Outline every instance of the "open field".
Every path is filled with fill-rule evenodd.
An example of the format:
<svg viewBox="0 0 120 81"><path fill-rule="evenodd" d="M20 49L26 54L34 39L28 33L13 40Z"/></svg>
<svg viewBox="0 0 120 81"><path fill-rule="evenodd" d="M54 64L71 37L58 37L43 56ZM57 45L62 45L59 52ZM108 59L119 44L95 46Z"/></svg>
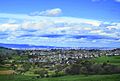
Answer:
<svg viewBox="0 0 120 81"><path fill-rule="evenodd" d="M2 70L4 71L0 71L0 75L6 75L4 74L9 75L15 73L13 70Z"/></svg>
<svg viewBox="0 0 120 81"><path fill-rule="evenodd" d="M108 60L108 63L116 65L120 65L120 56L101 56L103 57L99 57L91 60L91 61L99 63L107 62Z"/></svg>
<svg viewBox="0 0 120 81"><path fill-rule="evenodd" d="M0 76L0 81L120 81L120 76L119 78L120 74L114 74L112 75L90 75L86 76L84 75L80 75L66 76L62 77L48 78L41 78L43 79L39 78L33 77L21 75L4 75Z"/></svg>
<svg viewBox="0 0 120 81"><path fill-rule="evenodd" d="M7 70L11 70L11 67L7 65L0 65L0 71Z"/></svg>

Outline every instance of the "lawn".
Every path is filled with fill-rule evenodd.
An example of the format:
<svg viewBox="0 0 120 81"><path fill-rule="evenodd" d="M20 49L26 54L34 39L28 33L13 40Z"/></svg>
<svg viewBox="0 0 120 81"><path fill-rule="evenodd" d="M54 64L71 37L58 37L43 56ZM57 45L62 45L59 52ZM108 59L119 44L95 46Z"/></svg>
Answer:
<svg viewBox="0 0 120 81"><path fill-rule="evenodd" d="M3 65L0 65L0 71L7 70L11 70L11 67Z"/></svg>
<svg viewBox="0 0 120 81"><path fill-rule="evenodd" d="M33 77L21 75L1 75L0 77L0 81L120 81L120 76L119 78L120 74L114 74L112 75L90 75L86 76L84 75L80 75L66 76L61 77L49 78L41 78L43 79L39 78Z"/></svg>
<svg viewBox="0 0 120 81"><path fill-rule="evenodd" d="M101 56L103 57L100 57L90 60L98 63L108 62L107 61L111 64L118 65L120 65L120 56Z"/></svg>

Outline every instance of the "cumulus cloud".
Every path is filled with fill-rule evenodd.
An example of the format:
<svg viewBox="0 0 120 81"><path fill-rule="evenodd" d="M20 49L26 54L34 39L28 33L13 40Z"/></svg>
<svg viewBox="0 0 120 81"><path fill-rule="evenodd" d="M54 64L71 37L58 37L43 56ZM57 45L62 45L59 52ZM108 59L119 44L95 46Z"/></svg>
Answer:
<svg viewBox="0 0 120 81"><path fill-rule="evenodd" d="M61 14L62 12L63 11L59 8L53 8L55 9L51 9L39 12L39 11L34 12L29 15L36 16L57 16Z"/></svg>

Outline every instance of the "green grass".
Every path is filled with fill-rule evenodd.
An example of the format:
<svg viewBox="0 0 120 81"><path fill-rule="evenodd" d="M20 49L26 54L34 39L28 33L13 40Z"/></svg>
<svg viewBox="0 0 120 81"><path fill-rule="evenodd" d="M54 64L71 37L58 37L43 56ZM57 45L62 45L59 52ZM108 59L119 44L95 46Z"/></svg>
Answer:
<svg viewBox="0 0 120 81"><path fill-rule="evenodd" d="M10 67L4 66L0 66L0 71L9 70L12 68Z"/></svg>
<svg viewBox="0 0 120 81"><path fill-rule="evenodd" d="M21 57L17 55L13 55L12 58L13 60L18 61L16 60L21 60Z"/></svg>
<svg viewBox="0 0 120 81"><path fill-rule="evenodd" d="M11 57L13 58L12 59L16 61L23 60L29 59L28 58L28 56L26 55L21 56L15 55Z"/></svg>
<svg viewBox="0 0 120 81"><path fill-rule="evenodd" d="M99 57L91 60L91 61L99 63L101 63L109 61L110 64L119 65L120 65L120 56L101 56L103 57Z"/></svg>
<svg viewBox="0 0 120 81"><path fill-rule="evenodd" d="M90 75L86 76L84 75L80 75L66 76L61 77L49 78L41 78L43 79L39 78L33 77L22 75L4 75L0 76L0 81L120 81L120 74L115 74L111 75Z"/></svg>

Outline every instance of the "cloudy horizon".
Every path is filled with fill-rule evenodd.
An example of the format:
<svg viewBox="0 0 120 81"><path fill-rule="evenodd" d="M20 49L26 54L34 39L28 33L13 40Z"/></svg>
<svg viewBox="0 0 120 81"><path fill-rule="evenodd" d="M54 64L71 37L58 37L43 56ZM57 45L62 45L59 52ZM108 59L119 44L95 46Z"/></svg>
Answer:
<svg viewBox="0 0 120 81"><path fill-rule="evenodd" d="M16 2L10 3L9 0L6 4L5 1L1 2L0 5L0 43L11 44L24 44L35 45L40 46L38 45L48 46L69 47L120 47L120 18L118 14L119 12L120 14L119 6L120 8L120 0L110 0L110 2L107 0L86 0L85 2L80 1L81 3L79 4L75 1L75 3L72 3L72 0L70 2L66 1L63 3L59 1L54 1L52 0L49 6L42 6L46 3L42 0L40 3L38 0L35 3L34 0L30 0L30 2L20 0L22 1L12 0ZM88 4L93 7L90 7L91 11L89 9L87 4L87 8L83 5L85 4L81 5L82 2ZM68 6L67 6L63 4L67 4L68 2ZM75 7L69 5L73 4ZM33 2L34 7L31 5ZM83 9L83 12L79 11ZM36 9L39 7L40 10ZM64 5L58 5L60 4L58 3L62 4ZM112 12L114 11L119 11L117 12ZM94 5L95 6L97 7L95 9ZM23 3L23 7L21 6ZM25 5L25 9L23 8ZM16 4L21 3L18 5ZM77 7L77 10L73 10L76 9ZM79 5L80 5L81 6L76 6ZM68 10L71 9L71 11ZM28 12L25 11L29 10L28 11ZM55 4L54 6L52 5ZM5 8L2 7L4 6ZM83 8L78 8L81 7ZM4 10L7 9L9 10ZM70 12L65 12L68 11ZM81 15L84 14L86 15Z"/></svg>

